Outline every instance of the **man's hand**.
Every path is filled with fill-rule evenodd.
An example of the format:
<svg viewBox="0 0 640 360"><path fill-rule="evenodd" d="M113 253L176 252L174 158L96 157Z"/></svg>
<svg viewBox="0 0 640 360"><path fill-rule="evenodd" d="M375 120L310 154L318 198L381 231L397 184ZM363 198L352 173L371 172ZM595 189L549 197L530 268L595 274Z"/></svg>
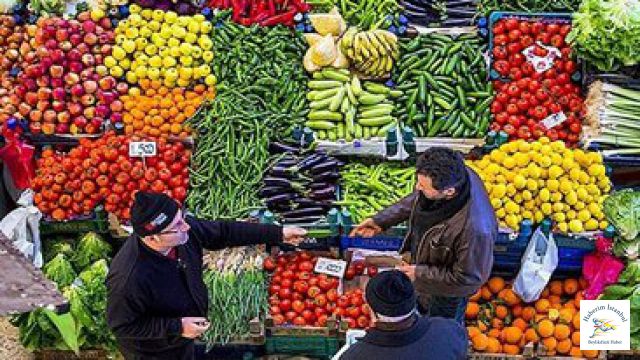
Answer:
<svg viewBox="0 0 640 360"><path fill-rule="evenodd" d="M375 223L373 219L367 218L351 231L350 236L353 237L357 236L366 237L372 237L381 233L383 229L379 225Z"/></svg>
<svg viewBox="0 0 640 360"><path fill-rule="evenodd" d="M396 266L396 269L399 270L404 273L409 277L412 282L415 281L416 275L416 266L414 265L408 265L404 265Z"/></svg>
<svg viewBox="0 0 640 360"><path fill-rule="evenodd" d="M294 246L298 246L304 239L307 233L308 232L304 229L296 227L283 227L283 242Z"/></svg>
<svg viewBox="0 0 640 360"><path fill-rule="evenodd" d="M200 336L208 329L210 325L207 319L202 317L185 317L181 319L182 325L182 332L181 336L187 338L192 339L196 338Z"/></svg>

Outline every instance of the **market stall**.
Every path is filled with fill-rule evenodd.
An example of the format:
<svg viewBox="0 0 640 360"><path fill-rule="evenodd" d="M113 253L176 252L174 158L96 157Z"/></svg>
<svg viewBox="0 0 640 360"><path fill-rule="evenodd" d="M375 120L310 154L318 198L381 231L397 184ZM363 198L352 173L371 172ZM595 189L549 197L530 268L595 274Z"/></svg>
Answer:
<svg viewBox="0 0 640 360"><path fill-rule="evenodd" d="M580 350L580 299L629 299L631 304L631 351L640 350L640 278L637 261L640 220L639 180L640 168L640 51L640 3L631 0L535 1L258 0L65 2L61 0L10 1L0 4L0 167L11 194L0 185L0 199L33 190L33 196L16 207L39 221L37 235L25 225L0 229L31 260L42 257L44 277L56 283L69 307L56 311L15 308L12 312L22 346L42 357L73 353L103 357L117 355L115 339L106 325L106 275L110 261L130 233L130 208L137 190L165 193L198 218L273 223L307 229L307 239L297 248L256 246L205 254L204 280L208 290L210 328L199 341L214 356L304 355L329 360L355 331L370 327L370 311L362 292L369 278L406 260L398 253L409 229L403 222L370 239L350 236L354 226L415 191L415 158L432 147L447 147L464 153L466 165L482 179L500 227L494 246L492 277L470 300L465 314L471 358L608 358L616 352ZM541 243L558 258L549 278L539 281L540 293L526 301L517 284L531 246ZM16 208L3 200L0 213Z"/></svg>

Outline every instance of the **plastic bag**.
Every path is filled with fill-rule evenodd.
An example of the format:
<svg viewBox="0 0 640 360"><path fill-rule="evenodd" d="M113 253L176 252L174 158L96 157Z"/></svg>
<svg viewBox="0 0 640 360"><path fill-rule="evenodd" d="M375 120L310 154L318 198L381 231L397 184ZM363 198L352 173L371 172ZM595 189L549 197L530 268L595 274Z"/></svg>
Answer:
<svg viewBox="0 0 640 360"><path fill-rule="evenodd" d="M583 275L589 284L588 288L584 292L584 300L591 300L597 299L607 286L613 284L617 283L620 274L624 268L624 263L619 259L615 257L611 254L613 246L613 241L600 235L596 240L596 251L590 254L586 255L583 261Z"/></svg>
<svg viewBox="0 0 640 360"><path fill-rule="evenodd" d="M34 147L27 144L13 136L6 136L7 141L5 146L0 149L0 159L8 168L14 184L16 188L23 190L29 188L31 182L35 177L35 169L33 157L34 155Z"/></svg>
<svg viewBox="0 0 640 360"><path fill-rule="evenodd" d="M513 288L514 292L520 296L524 302L532 302L537 300L547 284L558 264L558 250L551 232L547 238L539 226L533 234L523 256L522 264L520 270L515 279Z"/></svg>
<svg viewBox="0 0 640 360"><path fill-rule="evenodd" d="M27 189L22 194L17 203L19 207L11 212L0 221L0 231L6 237L13 242L13 245L23 254L32 261L34 265L38 268L42 267L43 261L39 231L39 222L42 216L38 208L33 205L33 197L34 193L31 189Z"/></svg>

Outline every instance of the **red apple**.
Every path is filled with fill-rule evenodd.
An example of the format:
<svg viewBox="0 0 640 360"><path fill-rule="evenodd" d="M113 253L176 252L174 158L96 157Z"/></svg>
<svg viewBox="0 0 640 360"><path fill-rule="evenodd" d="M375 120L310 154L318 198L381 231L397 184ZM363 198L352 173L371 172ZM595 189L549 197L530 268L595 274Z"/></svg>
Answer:
<svg viewBox="0 0 640 360"><path fill-rule="evenodd" d="M55 49L50 52L50 56L53 62L53 63L60 64L65 60L65 56L63 51L59 49Z"/></svg>
<svg viewBox="0 0 640 360"><path fill-rule="evenodd" d="M90 68L86 68L80 72L80 79L83 81L87 81L92 79L93 74L93 70Z"/></svg>
<svg viewBox="0 0 640 360"><path fill-rule="evenodd" d="M90 122L90 124L94 126L94 127L98 129L103 125L104 121L104 119L99 117L94 117Z"/></svg>
<svg viewBox="0 0 640 360"><path fill-rule="evenodd" d="M38 89L38 93L37 91L39 101L40 100L49 100L52 94L52 93L51 89L45 87Z"/></svg>
<svg viewBox="0 0 640 360"><path fill-rule="evenodd" d="M51 87L55 88L59 87L63 87L64 86L64 82L63 79L59 78L52 78L50 82L51 83Z"/></svg>
<svg viewBox="0 0 640 360"><path fill-rule="evenodd" d="M55 37L56 32L56 28L53 24L49 24L44 27L44 32L47 37L51 38Z"/></svg>
<svg viewBox="0 0 640 360"><path fill-rule="evenodd" d="M51 82L51 78L47 75L42 75L44 76L41 76L36 79L36 83L38 86L39 87L47 87L49 86Z"/></svg>
<svg viewBox="0 0 640 360"><path fill-rule="evenodd" d="M88 120L83 116L78 116L73 120L73 124L77 127L81 129L84 129L88 123Z"/></svg>
<svg viewBox="0 0 640 360"><path fill-rule="evenodd" d="M91 94L95 93L98 88L98 84L94 81L92 80L88 80L83 82L83 86L86 93Z"/></svg>
<svg viewBox="0 0 640 360"><path fill-rule="evenodd" d="M128 84L124 82L121 82L116 85L116 89L119 94L124 95L128 93Z"/></svg>
<svg viewBox="0 0 640 360"><path fill-rule="evenodd" d="M60 123L55 126L55 133L60 134L65 134L69 133L69 125L65 123Z"/></svg>
<svg viewBox="0 0 640 360"><path fill-rule="evenodd" d="M96 100L94 96L90 94L86 94L81 97L81 103L85 106L90 106L95 104L95 100Z"/></svg>
<svg viewBox="0 0 640 360"><path fill-rule="evenodd" d="M86 33L84 37L84 43L88 45L93 45L97 43L98 43L98 37L96 34L92 33Z"/></svg>
<svg viewBox="0 0 640 360"><path fill-rule="evenodd" d="M119 112L122 111L123 107L123 105L122 101L118 100L116 100L110 103L110 107L111 111L115 112Z"/></svg>
<svg viewBox="0 0 640 360"><path fill-rule="evenodd" d="M73 46L70 41L65 41L60 43L59 48L66 52L70 51L73 47Z"/></svg>
<svg viewBox="0 0 640 360"><path fill-rule="evenodd" d="M40 62L41 63L43 67L48 68L52 66L54 62L52 58L50 57L44 57L46 58L42 58Z"/></svg>
<svg viewBox="0 0 640 360"><path fill-rule="evenodd" d="M54 100L52 103L52 109L57 113L59 113L65 110L66 108L66 104L64 101L60 101Z"/></svg>
<svg viewBox="0 0 640 360"><path fill-rule="evenodd" d="M91 19L90 14L90 12L82 12L77 15L77 20L83 22Z"/></svg>
<svg viewBox="0 0 640 360"><path fill-rule="evenodd" d="M121 113L112 113L111 116L111 121L115 123L119 123L122 122L123 117Z"/></svg>
<svg viewBox="0 0 640 360"><path fill-rule="evenodd" d="M59 47L59 43L54 39L50 39L46 41L45 45L47 49L51 50L56 49Z"/></svg>
<svg viewBox="0 0 640 360"><path fill-rule="evenodd" d="M49 68L49 72L53 78L62 78L64 74L64 69L62 66L58 65L54 65Z"/></svg>
<svg viewBox="0 0 640 360"><path fill-rule="evenodd" d="M64 88L60 87L53 89L52 96L54 100L56 100L60 101L64 101L66 97L66 92Z"/></svg>
<svg viewBox="0 0 640 360"><path fill-rule="evenodd" d="M115 79L111 76L107 76L105 77L100 79L98 82L99 85L102 90L109 90L113 89L116 85L117 83Z"/></svg>
<svg viewBox="0 0 640 360"><path fill-rule="evenodd" d="M27 92L27 87L21 84L15 87L15 92L20 98L24 98Z"/></svg>
<svg viewBox="0 0 640 360"><path fill-rule="evenodd" d="M32 106L36 106L38 102L38 96L36 92L27 92L25 96L25 101L28 105Z"/></svg>
<svg viewBox="0 0 640 360"><path fill-rule="evenodd" d="M36 91L38 88L38 86L36 82L33 78L28 78L23 80L23 83L28 91Z"/></svg>
<svg viewBox="0 0 640 360"><path fill-rule="evenodd" d="M107 106L103 105L99 105L97 106L96 107L96 116L104 118L108 116L109 112L109 108Z"/></svg>
<svg viewBox="0 0 640 360"><path fill-rule="evenodd" d="M79 75L75 73L67 73L64 77L65 84L68 86L79 85L80 79Z"/></svg>
<svg viewBox="0 0 640 360"><path fill-rule="evenodd" d="M82 57L82 55L78 49L76 48L72 49L67 53L67 59L69 59L71 61L80 61Z"/></svg>
<svg viewBox="0 0 640 360"><path fill-rule="evenodd" d="M77 61L74 61L69 64L69 69L71 72L80 73L82 70L83 72L84 67L82 63Z"/></svg>
<svg viewBox="0 0 640 360"><path fill-rule="evenodd" d="M85 93L85 89L80 83L73 85L70 90L72 96L76 97L80 97L84 95Z"/></svg>
<svg viewBox="0 0 640 360"><path fill-rule="evenodd" d="M100 47L100 52L103 56L107 56L111 54L112 48L112 46L108 44L105 44Z"/></svg>
<svg viewBox="0 0 640 360"><path fill-rule="evenodd" d="M68 109L71 116L76 117L82 115L83 111L83 106L78 103L71 103L68 105Z"/></svg>
<svg viewBox="0 0 640 360"><path fill-rule="evenodd" d="M78 34L74 34L70 36L70 42L71 42L73 46L77 46L82 43L83 39L82 35Z"/></svg>
<svg viewBox="0 0 640 360"><path fill-rule="evenodd" d="M101 27L107 30L111 29L111 19L108 17L102 17L104 18L100 19L99 24Z"/></svg>
<svg viewBox="0 0 640 360"><path fill-rule="evenodd" d="M90 46L85 43L81 43L77 48L80 53L82 54L89 53L91 49Z"/></svg>
<svg viewBox="0 0 640 360"><path fill-rule="evenodd" d="M95 57L91 54L87 54L89 53L82 55L82 57L81 59L83 64L88 67L96 65L95 64Z"/></svg>
<svg viewBox="0 0 640 360"><path fill-rule="evenodd" d="M85 33L92 33L96 31L96 24L91 20L87 20L82 22L82 28Z"/></svg>
<svg viewBox="0 0 640 360"><path fill-rule="evenodd" d="M88 119L93 119L95 116L95 108L93 107L86 107L83 111L83 115Z"/></svg>
<svg viewBox="0 0 640 360"><path fill-rule="evenodd" d="M63 28L56 30L56 35L55 37L58 42L62 42L67 40L69 39L69 35L67 30Z"/></svg>
<svg viewBox="0 0 640 360"><path fill-rule="evenodd" d="M70 123L71 117L68 111L62 111L57 114L57 120L59 123L63 123L67 124Z"/></svg>

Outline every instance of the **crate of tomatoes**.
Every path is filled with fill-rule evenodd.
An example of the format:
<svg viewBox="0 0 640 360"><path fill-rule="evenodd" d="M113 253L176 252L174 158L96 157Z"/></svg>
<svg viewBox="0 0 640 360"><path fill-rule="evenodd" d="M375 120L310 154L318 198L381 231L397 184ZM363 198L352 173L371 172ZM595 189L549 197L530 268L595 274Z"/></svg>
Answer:
<svg viewBox="0 0 640 360"><path fill-rule="evenodd" d="M493 12L490 17L490 47L491 69L490 74L496 93L491 108L492 118L491 131L505 131L509 136L509 140L519 139L532 140L545 136L553 140L561 140L570 146L576 145L582 130L581 119L583 115L584 101L581 92L582 75L566 38L571 30L571 14L528 14L505 12Z"/></svg>

